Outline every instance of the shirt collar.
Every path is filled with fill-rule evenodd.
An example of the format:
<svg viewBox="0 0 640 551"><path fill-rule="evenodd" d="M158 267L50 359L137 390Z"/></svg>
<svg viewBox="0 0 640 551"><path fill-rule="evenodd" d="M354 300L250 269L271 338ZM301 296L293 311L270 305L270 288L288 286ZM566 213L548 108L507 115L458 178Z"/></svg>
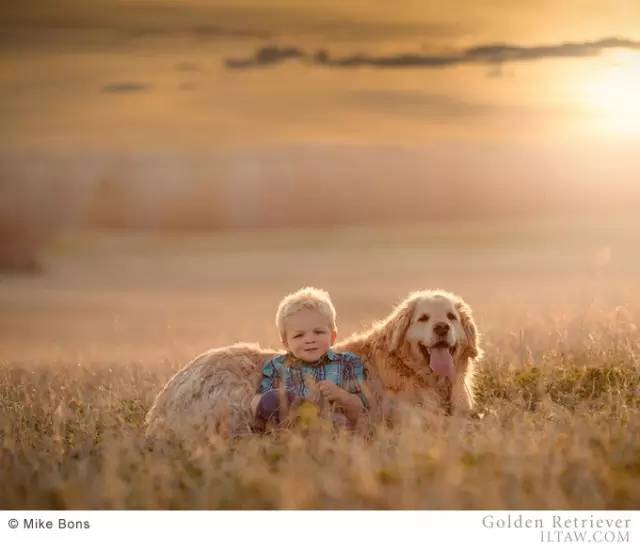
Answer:
<svg viewBox="0 0 640 551"><path fill-rule="evenodd" d="M330 347L325 354L315 362L306 362L303 360L299 359L294 356L289 352L287 352L287 356L292 363L300 363L306 365L313 365L322 364L326 362L326 360L331 361L335 361L337 358L336 354Z"/></svg>

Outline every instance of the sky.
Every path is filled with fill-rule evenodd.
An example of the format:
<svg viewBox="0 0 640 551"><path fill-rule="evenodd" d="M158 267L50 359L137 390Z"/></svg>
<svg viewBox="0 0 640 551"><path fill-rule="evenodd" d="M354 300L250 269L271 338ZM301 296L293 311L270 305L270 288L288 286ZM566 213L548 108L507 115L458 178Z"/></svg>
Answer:
<svg viewBox="0 0 640 551"><path fill-rule="evenodd" d="M640 133L640 4L635 0L446 1L266 0L25 0L1 3L0 12L0 105L2 150L82 155L162 153L173 155L276 151L302 147L399 148L467 152L473 159L489 155L492 164L544 166L560 174L565 166L576 170L573 181L596 168L598 152L615 159L614 177L630 186L638 174L633 162Z"/></svg>

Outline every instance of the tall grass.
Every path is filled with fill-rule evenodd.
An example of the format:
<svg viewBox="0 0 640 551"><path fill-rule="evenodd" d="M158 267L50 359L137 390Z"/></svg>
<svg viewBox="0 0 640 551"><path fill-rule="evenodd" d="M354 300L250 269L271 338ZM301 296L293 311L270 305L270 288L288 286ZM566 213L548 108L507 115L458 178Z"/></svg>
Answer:
<svg viewBox="0 0 640 551"><path fill-rule="evenodd" d="M250 235L237 234L233 246L223 247L227 237L144 243L121 236L102 246L78 240L60 244L47 260L49 271L39 278L6 278L0 293L0 508L270 508L638 508L640 504L640 355L638 262L613 244L613 263L589 275L591 245L563 244L574 256L557 256L541 242L534 247L517 245L432 248L417 236L408 247L378 242L348 249L333 241L314 251L263 234L254 250ZM483 336L485 358L478 367L477 388L481 416L467 419L431 415L409 407L395 427L377 427L369 437L335 432L322 419L270 436L252 435L231 441L216 436L189 444L146 441L142 421L158 390L183 363L207 347L250 338L270 347L278 343L271 317L280 295L305 283L327 287L336 302L341 337L387 314L392 304L414 289L441 286L463 295L472 305Z"/></svg>
<svg viewBox="0 0 640 551"><path fill-rule="evenodd" d="M402 422L393 428L379 427L368 437L335 432L321 420L270 436L254 435L231 441L216 437L186 445L152 442L144 439L143 416L169 372L134 364L2 364L0 372L0 469L3 479L0 508L596 508L637 508L640 504L640 341L633 323L610 326L605 319L583 320L586 330L581 339L571 343L563 326L550 331L540 326L528 327L508 344L499 340L503 335L488 336L487 358L479 369L478 388L482 418L429 417L418 409L407 409Z"/></svg>

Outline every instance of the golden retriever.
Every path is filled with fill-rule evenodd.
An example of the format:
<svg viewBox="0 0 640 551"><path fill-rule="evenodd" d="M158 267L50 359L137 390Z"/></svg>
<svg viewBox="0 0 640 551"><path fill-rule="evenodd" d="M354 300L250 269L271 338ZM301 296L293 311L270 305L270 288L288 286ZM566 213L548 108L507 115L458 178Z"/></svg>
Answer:
<svg viewBox="0 0 640 551"><path fill-rule="evenodd" d="M459 297L445 290L412 292L386 319L373 324L369 330L352 336L336 345L336 351L350 351L360 356L368 370L367 391L371 399L373 419L379 420L390 415L394 405L403 402L443 411L470 412L474 406L473 385L473 362L481 357L478 332L469 306ZM262 349L256 344L239 343L231 346L209 350L193 360L171 378L158 395L146 417L147 435L152 437L170 433L181 438L195 430L220 432L229 435L237 435L250 430L251 422L250 403L261 377L261 366L279 351Z"/></svg>

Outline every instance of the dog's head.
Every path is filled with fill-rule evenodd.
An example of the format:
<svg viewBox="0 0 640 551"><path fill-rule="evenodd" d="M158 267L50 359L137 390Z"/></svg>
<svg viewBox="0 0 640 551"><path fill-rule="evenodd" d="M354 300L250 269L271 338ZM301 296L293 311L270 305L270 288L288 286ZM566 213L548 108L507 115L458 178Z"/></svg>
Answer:
<svg viewBox="0 0 640 551"><path fill-rule="evenodd" d="M411 294L404 302L400 304L386 321L385 326L389 351L400 355L412 364L453 379L456 365L461 360L468 358L472 359L480 356L479 339L477 329L473 320L470 307L459 297L445 291L419 291Z"/></svg>

